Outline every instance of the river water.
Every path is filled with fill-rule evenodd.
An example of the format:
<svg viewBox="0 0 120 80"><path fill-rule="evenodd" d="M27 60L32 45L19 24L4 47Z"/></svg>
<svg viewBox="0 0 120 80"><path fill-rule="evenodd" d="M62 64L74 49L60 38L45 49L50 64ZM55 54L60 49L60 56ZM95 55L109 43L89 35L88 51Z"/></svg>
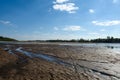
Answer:
<svg viewBox="0 0 120 80"><path fill-rule="evenodd" d="M65 44L61 43L60 45L64 45L77 46L89 47L93 47L104 48L112 49L112 50L120 52L120 43L63 43Z"/></svg>

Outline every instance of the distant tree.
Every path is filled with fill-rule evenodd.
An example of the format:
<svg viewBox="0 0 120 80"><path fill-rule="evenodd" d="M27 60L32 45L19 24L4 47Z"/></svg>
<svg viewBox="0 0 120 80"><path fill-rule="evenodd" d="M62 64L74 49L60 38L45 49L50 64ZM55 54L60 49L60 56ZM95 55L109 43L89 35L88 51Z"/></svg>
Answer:
<svg viewBox="0 0 120 80"><path fill-rule="evenodd" d="M11 38L0 36L0 41L18 41L16 40Z"/></svg>
<svg viewBox="0 0 120 80"><path fill-rule="evenodd" d="M77 42L77 40L73 39L68 42Z"/></svg>
<svg viewBox="0 0 120 80"><path fill-rule="evenodd" d="M89 40L86 40L82 38L77 42L84 42L82 43L86 42L89 42Z"/></svg>

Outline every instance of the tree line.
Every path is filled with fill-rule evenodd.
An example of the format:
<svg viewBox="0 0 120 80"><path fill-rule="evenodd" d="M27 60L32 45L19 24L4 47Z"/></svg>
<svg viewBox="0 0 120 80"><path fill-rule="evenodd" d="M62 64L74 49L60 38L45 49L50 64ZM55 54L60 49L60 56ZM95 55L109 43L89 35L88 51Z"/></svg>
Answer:
<svg viewBox="0 0 120 80"><path fill-rule="evenodd" d="M65 40L59 40L61 39L53 40L28 40L28 42L73 42L86 43L120 43L120 38L116 38L108 36L105 38L92 39L88 40L90 39L82 39L84 38L79 39L75 40L77 39ZM18 41L18 40L11 38L0 36L0 41Z"/></svg>
<svg viewBox="0 0 120 80"><path fill-rule="evenodd" d="M56 40L46 40L46 42L74 42L87 43L120 43L120 38L116 38L108 36L107 38L101 38L88 40L86 39L81 39L83 38L76 40L75 39L69 40L58 40L60 39Z"/></svg>
<svg viewBox="0 0 120 80"><path fill-rule="evenodd" d="M0 36L0 41L18 41L16 40L11 38Z"/></svg>

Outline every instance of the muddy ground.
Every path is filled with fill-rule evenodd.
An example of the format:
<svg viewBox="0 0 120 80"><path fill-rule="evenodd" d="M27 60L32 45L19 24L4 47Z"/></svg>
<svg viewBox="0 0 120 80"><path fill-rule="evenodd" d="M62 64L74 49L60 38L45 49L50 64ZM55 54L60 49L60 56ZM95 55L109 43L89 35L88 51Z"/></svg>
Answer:
<svg viewBox="0 0 120 80"><path fill-rule="evenodd" d="M105 48L91 47L76 46L72 46L53 44L0 44L0 80L120 80L120 54L110 49ZM36 57L36 55L40 55L39 54L45 55L45 57L44 58ZM25 54L23 54L27 52L31 52L30 56ZM21 50L15 50L21 47L22 52L19 51ZM31 56L31 54L36 54L32 56L34 56L35 57L31 57ZM46 59L46 56L48 57L50 58Z"/></svg>

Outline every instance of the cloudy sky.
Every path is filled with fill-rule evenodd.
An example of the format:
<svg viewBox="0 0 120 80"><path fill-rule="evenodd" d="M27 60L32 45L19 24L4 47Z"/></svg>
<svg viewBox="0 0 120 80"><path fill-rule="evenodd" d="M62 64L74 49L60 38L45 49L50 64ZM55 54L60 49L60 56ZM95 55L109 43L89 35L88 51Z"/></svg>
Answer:
<svg viewBox="0 0 120 80"><path fill-rule="evenodd" d="M83 38L85 39L104 38L107 36L120 37L120 0L0 0L0 36L5 36L13 38L20 40L34 40L39 39L43 40L50 39L78 39Z"/></svg>

